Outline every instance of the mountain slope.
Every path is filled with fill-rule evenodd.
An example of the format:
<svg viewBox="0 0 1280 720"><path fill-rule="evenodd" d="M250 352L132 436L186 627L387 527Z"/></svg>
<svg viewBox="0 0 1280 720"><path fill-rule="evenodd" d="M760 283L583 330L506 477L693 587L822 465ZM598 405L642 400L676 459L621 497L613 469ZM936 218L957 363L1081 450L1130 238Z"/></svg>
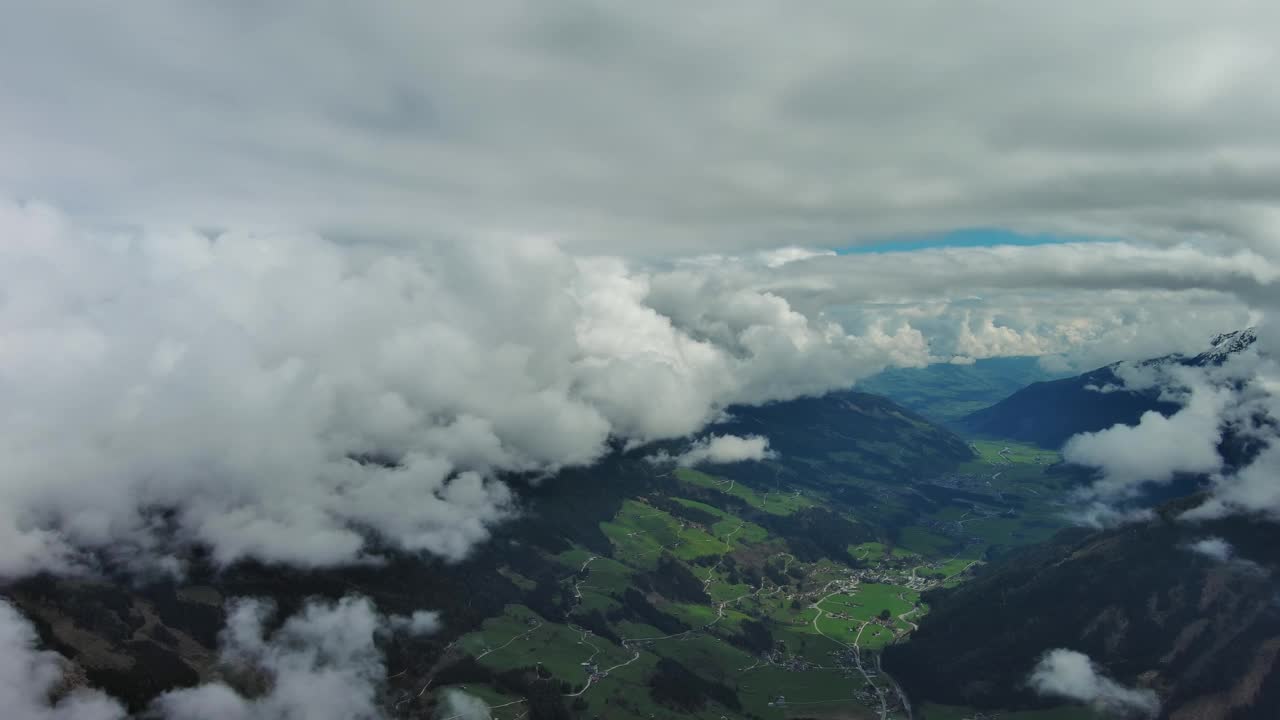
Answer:
<svg viewBox="0 0 1280 720"><path fill-rule="evenodd" d="M1119 423L1135 425L1144 413L1154 410L1168 416L1177 410L1177 404L1160 401L1155 391L1141 392L1120 391L1101 393L1088 388L1116 385L1121 382L1111 365L1074 377L1032 384L990 407L969 414L961 420L962 427L982 436L1011 438L1051 448L1059 448L1072 436L1082 432L1095 432Z"/></svg>
<svg viewBox="0 0 1280 720"><path fill-rule="evenodd" d="M1051 448L1058 448L1073 435L1084 432L1095 432L1119 423L1135 425L1144 413L1154 411L1167 415L1179 409L1176 404L1159 400L1157 389L1137 392L1122 389L1098 393L1097 388L1124 385L1116 371L1120 364L1113 364L1073 377L1033 384L988 407L969 414L960 420L960 427L979 435L1014 439ZM1252 328L1220 335L1214 338L1206 351L1193 357L1171 356L1147 360L1140 364L1176 363L1193 366L1221 363L1225 358L1250 346L1257 340Z"/></svg>
<svg viewBox="0 0 1280 720"><path fill-rule="evenodd" d="M766 435L779 455L778 464L794 468L811 467L816 460L837 465L848 463L840 457L852 454L859 456L854 472L861 477L897 482L936 473L973 457L973 452L965 441L950 431L882 396L858 391L840 391L817 398L806 398L754 407L730 408L731 419L712 427L713 432ZM733 469L750 471L750 465Z"/></svg>
<svg viewBox="0 0 1280 720"><path fill-rule="evenodd" d="M886 652L886 665L917 699L955 705L1008 709L1048 704L1029 690L1025 680L1041 654L1055 647L1085 652L1125 684L1153 687L1163 699L1162 717L1177 720L1261 720L1274 717L1280 705L1280 612L1274 575L1280 568L1274 549L1280 545L1280 526L1237 518L1198 525L1175 521L1176 514L1193 501L1167 506L1156 520L1107 532L1064 531L1053 541L990 564L966 585L929 594L925 599L934 607L910 642ZM1224 562L1189 551L1191 544L1209 537L1225 538L1243 558Z"/></svg>

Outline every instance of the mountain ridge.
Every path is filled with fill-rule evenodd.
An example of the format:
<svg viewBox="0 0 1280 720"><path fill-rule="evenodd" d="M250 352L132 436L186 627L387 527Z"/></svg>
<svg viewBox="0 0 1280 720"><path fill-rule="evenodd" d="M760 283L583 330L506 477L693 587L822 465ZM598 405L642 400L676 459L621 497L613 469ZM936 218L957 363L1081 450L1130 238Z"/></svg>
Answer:
<svg viewBox="0 0 1280 720"><path fill-rule="evenodd" d="M1070 378L1034 383L987 407L960 418L959 426L980 436L1008 438L1058 449L1071 437L1082 432L1096 432L1118 424L1133 425L1148 411L1168 416L1177 411L1180 405L1161 399L1159 389L1128 390L1117 371L1125 362L1107 365ZM1232 355L1251 347L1257 340L1256 328L1247 328L1219 334L1211 339L1207 349L1193 356L1169 355L1137 362L1138 366L1174 364L1197 367L1220 364Z"/></svg>

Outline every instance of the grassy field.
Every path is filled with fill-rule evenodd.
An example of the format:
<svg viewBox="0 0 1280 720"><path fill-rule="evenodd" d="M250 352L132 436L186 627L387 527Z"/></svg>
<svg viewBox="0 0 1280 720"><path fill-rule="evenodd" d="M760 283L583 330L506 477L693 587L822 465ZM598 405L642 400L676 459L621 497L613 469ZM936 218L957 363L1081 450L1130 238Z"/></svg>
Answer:
<svg viewBox="0 0 1280 720"><path fill-rule="evenodd" d="M931 557L943 555L959 549L959 544L956 540L916 527L909 527L902 530L899 537L900 547L905 550L922 555Z"/></svg>
<svg viewBox="0 0 1280 720"><path fill-rule="evenodd" d="M807 508L814 507L817 503L805 495L787 491L767 491L759 492L746 485L687 468L680 468L675 471L677 478L689 484L718 491L739 499L759 510L778 515L788 515Z"/></svg>

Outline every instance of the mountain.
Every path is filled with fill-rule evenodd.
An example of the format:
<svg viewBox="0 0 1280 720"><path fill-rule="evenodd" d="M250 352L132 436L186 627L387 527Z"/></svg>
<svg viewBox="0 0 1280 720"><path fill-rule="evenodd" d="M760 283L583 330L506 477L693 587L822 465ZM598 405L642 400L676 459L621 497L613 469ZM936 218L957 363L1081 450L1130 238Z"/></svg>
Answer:
<svg viewBox="0 0 1280 720"><path fill-rule="evenodd" d="M1032 384L993 405L963 417L960 422L962 427L980 436L1010 438L1048 448L1059 448L1071 437L1082 432L1095 432L1119 423L1135 425L1144 413L1154 410L1168 416L1178 409L1178 404L1159 400L1157 391L1132 392L1123 390L1103 393L1090 389L1118 385L1122 382L1115 372L1116 365L1110 365L1074 377Z"/></svg>
<svg viewBox="0 0 1280 720"><path fill-rule="evenodd" d="M377 686L379 700L393 717L431 716L444 696L425 688L483 688L485 699L528 703L528 718L604 717L643 718L676 708L680 715L711 703L714 715L781 717L771 704L775 696L820 692L848 701L852 656L841 659L843 671L803 669L830 664L840 645L823 634L849 635L850 621L814 622L809 605L854 571L875 572L886 583L865 612L907 613L917 589L961 575L975 560L956 559L948 538L898 526L925 512L1002 512L1001 501L969 492L962 506L945 505L957 491L917 484L976 460L964 440L884 398L852 391L755 407L735 407L711 432L766 435L778 456L766 462L710 466L713 475L651 462L660 449L677 455L688 442L674 441L616 452L595 465L511 485L520 496L521 513L460 564L387 550L385 563L312 571L247 562L218 569L199 550L188 554L189 571L181 578L136 578L105 567L99 575L76 577L36 576L0 587L2 594L35 626L42 645L68 658L68 688L86 684L106 690L140 713L164 690L221 680L249 695L270 686L270 677L219 658L219 637L231 598L269 598L284 619L313 601L361 595L387 615L406 615L423 608L440 612L443 629L422 638L390 633L378 640L388 675ZM738 671L771 651L789 670L763 675L751 689L737 682ZM863 642L883 645L911 627L907 620L891 620L866 631ZM927 551L936 543L947 550L946 557L891 547L900 536ZM598 653L600 667L613 666L612 680L595 679L583 669ZM539 627L537 655L515 640L528 636ZM872 683L874 702L890 702L887 685ZM674 638L665 644L627 639L636 635ZM936 572L937 579L916 578L915 571ZM985 546L969 545L976 559Z"/></svg>
<svg viewBox="0 0 1280 720"><path fill-rule="evenodd" d="M801 398L786 402L729 409L729 419L712 427L711 431L744 435L763 434L769 438L771 446L778 454L777 462L761 466L741 466L740 473L783 467L793 471L795 483L818 485L838 483L845 474L876 480L899 482L933 474L973 457L973 452L965 441L952 432L882 396L848 389L815 398ZM814 475L814 462L824 463L827 472Z"/></svg>
<svg viewBox="0 0 1280 720"><path fill-rule="evenodd" d="M1157 389L1136 392L1122 389L1100 393L1097 389L1124 385L1116 371L1120 362L1073 377L1032 384L987 408L965 415L959 422L960 427L977 435L1013 439L1049 448L1059 448L1072 436L1082 432L1095 432L1119 423L1135 425L1145 412L1155 411L1169 416L1179 408L1177 404L1160 400ZM1229 356L1251 346L1256 340L1256 332L1251 328L1217 335L1204 352L1190 357L1174 355L1143 361L1140 365L1176 363L1194 367L1221 363Z"/></svg>
<svg viewBox="0 0 1280 720"><path fill-rule="evenodd" d="M1104 532L1065 531L1052 541L993 562L962 586L927 593L924 598L933 608L909 643L888 649L884 664L917 700L982 708L1032 708L1051 704L1028 689L1027 677L1041 655L1050 649L1065 648L1086 653L1122 683L1154 689L1162 700L1161 718L1172 720L1270 720L1280 708L1280 607L1276 574L1280 569L1280 525L1240 518L1193 524L1176 520L1176 515L1197 501L1192 497L1166 506L1153 521ZM1233 549L1230 559L1219 549L1217 558L1191 551L1196 543L1212 538L1224 541Z"/></svg>
<svg viewBox="0 0 1280 720"><path fill-rule="evenodd" d="M858 383L859 390L886 396L905 407L936 421L949 425L955 423L968 414L991 405L1030 384L1060 378L1064 374L1047 372L1036 357L981 358L970 364L937 363L921 368L891 368Z"/></svg>

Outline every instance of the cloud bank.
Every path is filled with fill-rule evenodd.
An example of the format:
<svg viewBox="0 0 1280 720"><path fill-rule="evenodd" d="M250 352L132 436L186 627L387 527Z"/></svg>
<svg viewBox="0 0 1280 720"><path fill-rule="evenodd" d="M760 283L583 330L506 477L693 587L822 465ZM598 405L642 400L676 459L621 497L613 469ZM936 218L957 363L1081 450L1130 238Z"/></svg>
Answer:
<svg viewBox="0 0 1280 720"><path fill-rule="evenodd" d="M919 334L905 327L853 335L828 319L800 314L778 295L727 285L698 307L679 305L657 276L616 259L573 257L547 242L425 246L419 251L376 252L304 234L105 233L87 230L54 211L26 204L0 208L0 449L7 457L0 477L0 575L77 568L93 553L117 561L180 571L183 547L201 543L221 565L246 558L316 567L375 559L380 547L460 558L515 508L503 472L544 473L597 460L611 437L637 443L692 434L732 404L762 402L843 387L892 363L922 363L928 356ZM706 457L752 450L721 439Z"/></svg>
<svg viewBox="0 0 1280 720"><path fill-rule="evenodd" d="M40 205L0 204L0 343L0 452L0 575L73 570L102 560L140 570L181 572L185 549L199 543L223 566L245 558L310 567L376 561L385 548L459 559L516 509L504 473L547 473L596 461L614 438L632 445L695 434L732 404L754 404L841 389L887 366L910 366L972 354L1066 352L1115 340L1146 348L1131 329L1188 325L1139 316L1111 318L1096 289L1111 286L1134 297L1167 297L1171 313L1209 297L1235 314L1280 279L1280 266L1252 254L1219 256L1187 248L1163 250L1113 243L1043 248L983 248L855 257L793 252L781 266L766 254L657 263L571 254L551 241L424 243L414 248L343 243L295 232L106 231ZM687 462L766 456L762 443L721 440L693 451ZM1026 322L997 309L1033 292L1058 299L1054 314ZM1219 395L1207 390L1170 426L1189 435L1206 429ZM1205 439L1174 445L1169 465L1210 464ZM1133 461L1107 463L1120 487L1138 471ZM1078 442L1081 458L1104 453L1105 437ZM987 295L978 305L958 297L959 288ZM1152 426L1131 431L1155 439L1171 428Z"/></svg>
<svg viewBox="0 0 1280 720"><path fill-rule="evenodd" d="M1101 710L1118 715L1154 717L1159 712L1159 700L1152 690L1126 687L1105 676L1086 654L1061 648L1048 651L1040 660L1028 678L1029 685L1040 694L1089 704Z"/></svg>
<svg viewBox="0 0 1280 720"><path fill-rule="evenodd" d="M979 226L1170 243L1189 237L1275 243L1280 105L1270 99L1280 64L1269 29L1280 23L1280 10L1270 3L1139 0L1120 7L1085 2L1020 8L824 2L802 10L780 0L752 3L536 4L499 0L479 6L334 7L319 15L297 0L264 8L222 3L196 8L154 2L101 10L60 3L26 3L10 12L0 32L0 140L0 186L27 197L41 197L100 219L239 227L284 224L349 235L368 232L410 238L458 230L553 233L590 252L681 254L775 248L784 241L830 248L900 234Z"/></svg>

